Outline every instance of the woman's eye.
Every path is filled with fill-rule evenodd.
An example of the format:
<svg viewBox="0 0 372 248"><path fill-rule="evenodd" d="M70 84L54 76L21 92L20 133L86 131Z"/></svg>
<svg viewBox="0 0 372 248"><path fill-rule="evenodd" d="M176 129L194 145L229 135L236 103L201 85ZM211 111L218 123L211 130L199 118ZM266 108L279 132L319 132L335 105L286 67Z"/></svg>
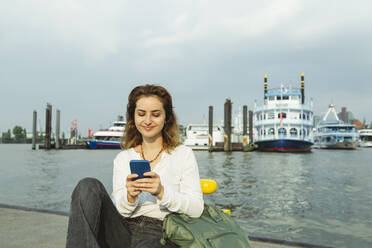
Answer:
<svg viewBox="0 0 372 248"><path fill-rule="evenodd" d="M159 117L161 115L159 114L153 114L154 117Z"/></svg>
<svg viewBox="0 0 372 248"><path fill-rule="evenodd" d="M138 113L138 116L142 117L146 115L143 113Z"/></svg>

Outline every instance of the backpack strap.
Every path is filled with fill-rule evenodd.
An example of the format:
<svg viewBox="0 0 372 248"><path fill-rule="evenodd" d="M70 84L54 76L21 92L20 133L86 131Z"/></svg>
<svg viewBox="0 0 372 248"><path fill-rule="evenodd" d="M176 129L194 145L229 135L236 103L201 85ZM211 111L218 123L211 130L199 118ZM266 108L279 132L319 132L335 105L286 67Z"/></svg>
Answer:
<svg viewBox="0 0 372 248"><path fill-rule="evenodd" d="M214 206L209 205L205 204L204 206L205 210L204 211L206 210L215 222L219 222L223 220L222 215L221 217L222 210L219 209Z"/></svg>

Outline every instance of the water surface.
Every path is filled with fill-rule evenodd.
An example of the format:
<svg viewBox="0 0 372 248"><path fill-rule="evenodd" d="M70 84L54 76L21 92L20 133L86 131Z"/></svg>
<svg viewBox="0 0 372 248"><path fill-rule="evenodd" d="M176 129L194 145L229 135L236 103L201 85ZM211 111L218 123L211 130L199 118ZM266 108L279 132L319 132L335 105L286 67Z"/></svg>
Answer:
<svg viewBox="0 0 372 248"><path fill-rule="evenodd" d="M338 247L372 247L372 185L372 149L361 148L354 151L314 150L310 153L292 154L254 152L246 153L241 152L227 153L220 152L212 153L201 151L195 152L198 162L201 177L216 179L219 188L214 194L205 196L206 201L232 210L232 215L250 235ZM67 150L57 151L31 150L31 145L9 145L1 144L0 149L0 203L60 211L69 211L70 197L73 188L82 177L95 177L102 181L110 194L112 190L112 162L119 150Z"/></svg>

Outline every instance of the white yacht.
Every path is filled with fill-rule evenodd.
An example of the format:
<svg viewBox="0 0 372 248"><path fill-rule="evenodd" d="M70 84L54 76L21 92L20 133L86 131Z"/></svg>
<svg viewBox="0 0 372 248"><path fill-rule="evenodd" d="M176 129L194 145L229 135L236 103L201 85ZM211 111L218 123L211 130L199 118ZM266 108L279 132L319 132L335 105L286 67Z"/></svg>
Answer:
<svg viewBox="0 0 372 248"><path fill-rule="evenodd" d="M264 76L264 103L259 107L255 103L253 120L254 122L254 143L258 146L258 150L263 151L294 152L306 152L311 150L312 142L313 117L312 104L305 104L304 81L304 75L302 72L301 77L301 88L285 87L282 84L280 88L268 89L267 75Z"/></svg>
<svg viewBox="0 0 372 248"><path fill-rule="evenodd" d="M354 125L345 123L345 122L339 119L334 107L334 104L330 104L328 110L323 119L318 122L314 136L314 148L331 149L356 149L358 142L359 138L359 134Z"/></svg>
<svg viewBox="0 0 372 248"><path fill-rule="evenodd" d="M120 140L124 133L125 125L126 124L123 120L123 118L120 118L116 121L114 121L112 126L107 129L97 131L93 133L94 139L92 140L86 141L88 148L93 149L120 149Z"/></svg>
<svg viewBox="0 0 372 248"><path fill-rule="evenodd" d="M207 148L209 144L209 125L207 124L189 124L186 129L186 138L184 142L184 145L192 147L203 147ZM215 146L217 141L218 142L224 142L224 132L222 127L218 125L213 125L212 141L213 139L212 145Z"/></svg>
<svg viewBox="0 0 372 248"><path fill-rule="evenodd" d="M359 140L359 146L362 147L372 147L372 129L363 129L359 130L360 139Z"/></svg>

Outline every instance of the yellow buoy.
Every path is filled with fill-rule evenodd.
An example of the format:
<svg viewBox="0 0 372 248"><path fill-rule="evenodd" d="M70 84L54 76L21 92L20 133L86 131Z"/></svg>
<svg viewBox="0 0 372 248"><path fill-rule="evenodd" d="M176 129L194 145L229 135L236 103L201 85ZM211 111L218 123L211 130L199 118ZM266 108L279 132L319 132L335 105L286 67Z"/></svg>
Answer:
<svg viewBox="0 0 372 248"><path fill-rule="evenodd" d="M217 187L217 185L216 181L215 181L211 179L201 179L200 181L201 187L203 194L210 194L216 191Z"/></svg>
<svg viewBox="0 0 372 248"><path fill-rule="evenodd" d="M231 210L229 209L222 209L222 211L230 215L231 215Z"/></svg>

